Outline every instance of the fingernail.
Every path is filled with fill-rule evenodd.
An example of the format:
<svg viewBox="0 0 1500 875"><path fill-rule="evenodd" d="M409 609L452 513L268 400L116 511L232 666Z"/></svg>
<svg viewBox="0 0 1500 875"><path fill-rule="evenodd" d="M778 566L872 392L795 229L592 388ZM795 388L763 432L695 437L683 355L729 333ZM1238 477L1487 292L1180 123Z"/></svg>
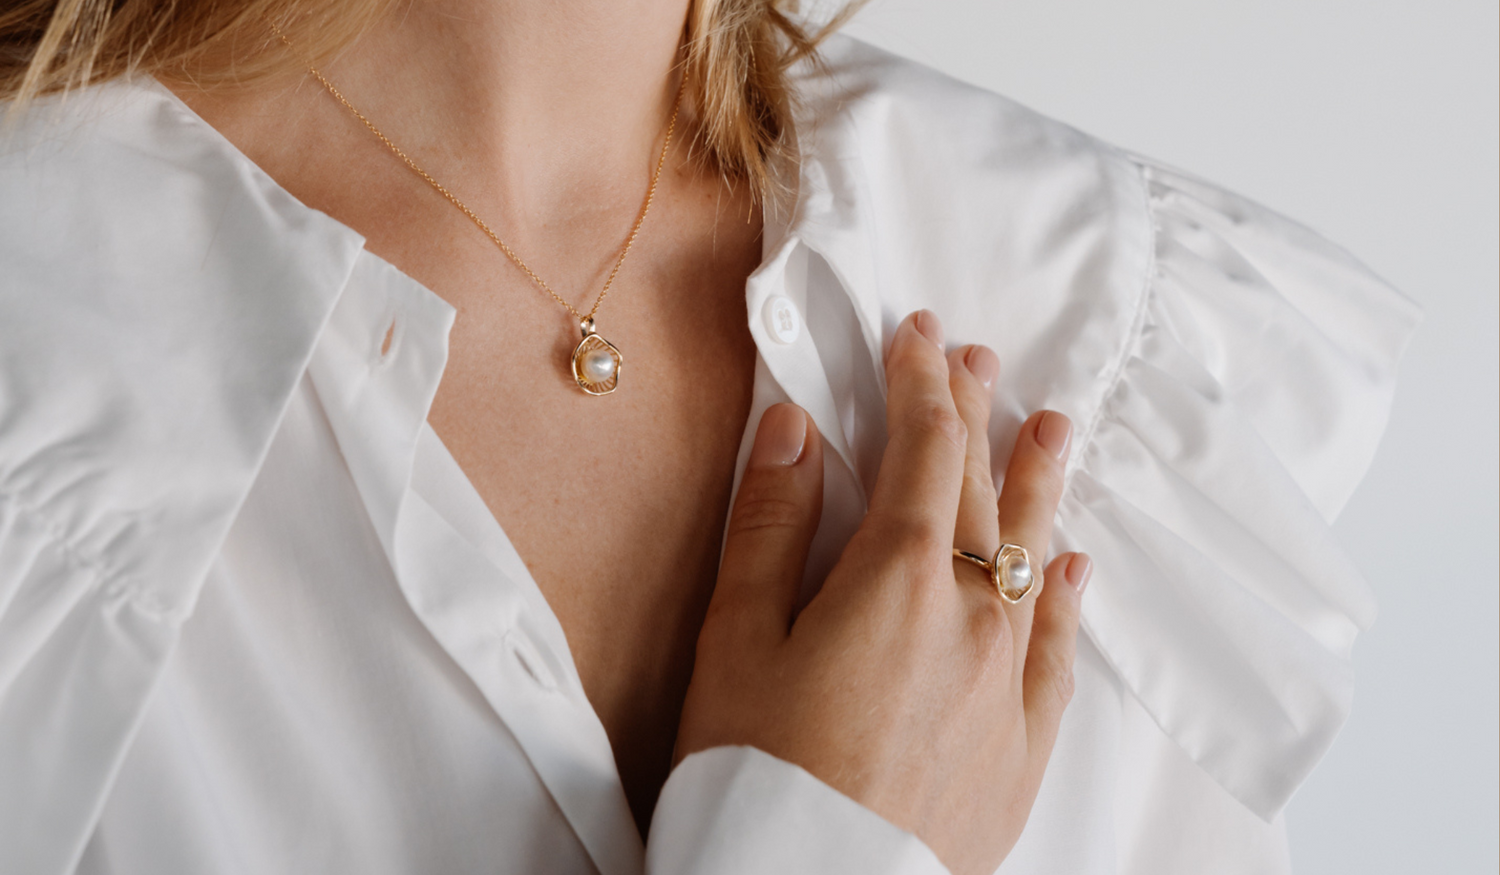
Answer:
<svg viewBox="0 0 1500 875"><path fill-rule="evenodd" d="M924 309L916 312L913 321L918 331L941 349L944 347L944 338L942 326L936 314L929 310Z"/></svg>
<svg viewBox="0 0 1500 875"><path fill-rule="evenodd" d="M1000 367L1000 362L996 353L982 345L971 346L966 354L964 360L965 365L986 388L990 388L998 375Z"/></svg>
<svg viewBox="0 0 1500 875"><path fill-rule="evenodd" d="M1076 553L1069 561L1066 569L1065 576L1069 583L1081 594L1088 585L1092 572L1092 560L1086 553Z"/></svg>
<svg viewBox="0 0 1500 875"><path fill-rule="evenodd" d="M1036 425L1035 434L1037 442L1060 460L1064 458L1070 443L1072 428L1070 420L1062 414L1052 411L1045 411Z"/></svg>
<svg viewBox="0 0 1500 875"><path fill-rule="evenodd" d="M806 436L806 416L795 404L784 403L771 406L762 416L748 463L757 467L790 466L799 460L803 452Z"/></svg>

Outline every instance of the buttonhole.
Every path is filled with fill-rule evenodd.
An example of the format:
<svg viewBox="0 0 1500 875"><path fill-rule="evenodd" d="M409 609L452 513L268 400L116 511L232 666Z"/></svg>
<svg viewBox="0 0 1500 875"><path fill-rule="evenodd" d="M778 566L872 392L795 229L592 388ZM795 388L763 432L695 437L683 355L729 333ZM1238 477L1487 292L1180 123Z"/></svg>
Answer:
<svg viewBox="0 0 1500 875"><path fill-rule="evenodd" d="M382 357L387 356L391 348L396 328L396 321L393 319L384 336L380 349L380 354Z"/></svg>
<svg viewBox="0 0 1500 875"><path fill-rule="evenodd" d="M557 684L551 673L543 664L540 656L521 635L512 631L505 633L512 653L526 673L545 691L555 691Z"/></svg>

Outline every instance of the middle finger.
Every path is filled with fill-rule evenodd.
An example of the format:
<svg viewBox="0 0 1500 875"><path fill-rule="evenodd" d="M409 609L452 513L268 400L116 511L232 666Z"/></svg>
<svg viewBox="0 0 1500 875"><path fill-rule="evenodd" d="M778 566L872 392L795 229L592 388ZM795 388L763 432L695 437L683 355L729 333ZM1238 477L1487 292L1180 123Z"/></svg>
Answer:
<svg viewBox="0 0 1500 875"><path fill-rule="evenodd" d="M900 552L903 546L918 546L921 562L937 561L936 551L952 540L961 489L967 430L956 409L949 386L941 329L936 316L925 310L903 319L893 339L887 362L887 409L889 440L871 497L868 519L888 536L881 539L886 547Z"/></svg>
<svg viewBox="0 0 1500 875"><path fill-rule="evenodd" d="M963 485L955 530L955 547L987 558L991 557L999 546L996 505L997 495L991 467L988 428L991 410L991 387L999 372L1000 362L993 350L978 345L958 348L948 355L950 386L955 404L967 427L968 439ZM976 582L993 589L993 585L982 570L961 561L955 570L960 580Z"/></svg>

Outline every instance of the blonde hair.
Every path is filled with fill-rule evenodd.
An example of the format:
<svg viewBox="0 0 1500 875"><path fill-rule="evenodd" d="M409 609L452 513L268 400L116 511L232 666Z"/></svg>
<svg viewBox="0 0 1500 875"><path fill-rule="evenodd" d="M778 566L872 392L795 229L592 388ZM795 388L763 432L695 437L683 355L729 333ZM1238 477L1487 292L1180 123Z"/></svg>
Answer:
<svg viewBox="0 0 1500 875"><path fill-rule="evenodd" d="M22 0L0 11L0 99L18 107L39 95L62 92L123 76L160 75L208 88L246 85L329 58L360 35L401 0ZM800 59L814 59L818 44L853 13L858 3L846 4L828 23L811 33L794 20L795 0L692 0L686 23L685 91L699 111L698 154L728 180L747 180L758 198L771 194L771 164L786 148L794 102L786 71ZM274 22L296 42L295 56L277 42L266 22Z"/></svg>

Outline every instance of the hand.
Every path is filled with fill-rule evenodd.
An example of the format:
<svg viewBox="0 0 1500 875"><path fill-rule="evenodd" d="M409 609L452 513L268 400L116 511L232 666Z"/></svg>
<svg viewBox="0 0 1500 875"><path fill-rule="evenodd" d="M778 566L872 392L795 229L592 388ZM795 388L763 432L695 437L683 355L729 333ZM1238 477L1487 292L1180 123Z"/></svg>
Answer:
<svg viewBox="0 0 1500 875"><path fill-rule="evenodd" d="M1070 423L1055 411L1035 415L1022 427L997 504L986 428L998 358L988 348L965 347L945 356L937 317L925 310L902 321L887 358L889 442L864 521L817 596L793 619L807 552L821 512L822 460L818 433L801 409L786 403L766 411L730 519L721 571L700 639L678 738L677 758L718 745L750 745L796 764L893 823L918 835L954 873L992 873L1016 843L1035 798L1064 707L1070 698L1080 595L1091 565L1083 554L1063 554L1047 567L1043 586L1014 605L1004 603L982 569L952 557L953 546L991 556L1002 542L1021 544L1039 561L1045 555L1062 486Z"/></svg>

